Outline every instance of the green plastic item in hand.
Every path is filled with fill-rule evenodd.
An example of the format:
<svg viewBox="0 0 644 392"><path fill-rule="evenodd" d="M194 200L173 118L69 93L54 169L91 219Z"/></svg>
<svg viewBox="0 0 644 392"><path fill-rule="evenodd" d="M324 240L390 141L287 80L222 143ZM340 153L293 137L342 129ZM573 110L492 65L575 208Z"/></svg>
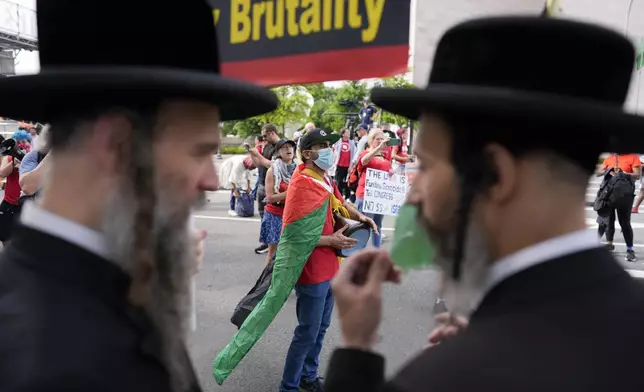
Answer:
<svg viewBox="0 0 644 392"><path fill-rule="evenodd" d="M390 255L395 264L404 271L415 269L425 268L433 263L435 252L435 248L430 241L426 230L419 225L417 220L418 212L418 207L404 203L400 209L396 221L393 242Z"/></svg>

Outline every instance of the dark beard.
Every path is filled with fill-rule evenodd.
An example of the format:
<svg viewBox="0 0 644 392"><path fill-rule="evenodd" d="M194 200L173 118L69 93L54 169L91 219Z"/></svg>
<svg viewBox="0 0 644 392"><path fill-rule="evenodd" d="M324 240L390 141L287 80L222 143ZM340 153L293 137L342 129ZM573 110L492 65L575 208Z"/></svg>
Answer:
<svg viewBox="0 0 644 392"><path fill-rule="evenodd" d="M189 330L192 305L191 298L191 278L196 262L191 243L189 220L191 209L202 205L206 195L200 194L198 200L179 206L163 196L171 194L178 189L169 186L157 191L158 201L155 211L154 241L156 245L155 254L155 267L149 282L151 295L145 309L161 337L165 362L175 391L187 390L194 377L193 370L187 357L186 340ZM135 261L131 259L134 233L134 220L138 206L132 195L124 189L118 189L112 196L106 209L103 230L108 246L112 253L112 260L129 274L133 274Z"/></svg>
<svg viewBox="0 0 644 392"><path fill-rule="evenodd" d="M491 262L489 247L485 233L480 225L470 218L466 236L465 244L461 244L464 248L464 257L462 261L461 276L458 281L453 279L454 257L456 246L456 231L453 224L448 230L440 230L435 227L420 214L419 219L421 224L427 231L431 240L436 246L435 263L443 270L444 278L441 296L444 298L451 312L459 315L468 316L478 304L485 288L487 276Z"/></svg>

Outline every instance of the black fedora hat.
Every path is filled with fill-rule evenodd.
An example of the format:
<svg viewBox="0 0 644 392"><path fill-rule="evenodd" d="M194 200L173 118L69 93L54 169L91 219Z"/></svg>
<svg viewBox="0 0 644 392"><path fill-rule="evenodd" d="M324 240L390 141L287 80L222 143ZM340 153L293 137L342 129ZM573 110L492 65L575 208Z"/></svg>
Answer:
<svg viewBox="0 0 644 392"><path fill-rule="evenodd" d="M113 0L109 1L73 0L37 0L39 48L41 72L35 75L18 76L0 79L0 115L13 118L23 118L45 122L64 115L81 112L104 105L135 107L154 104L166 99L186 99L215 104L220 107L222 121L245 118L271 111L277 107L278 99L270 90L253 84L222 77L213 14L205 0Z"/></svg>
<svg viewBox="0 0 644 392"><path fill-rule="evenodd" d="M619 33L594 25L573 21L525 16L484 18L462 23L447 31L438 44L428 85L425 89L395 89L375 88L372 93L372 101L385 110L417 120L423 112L458 114L484 117L525 119L531 123L554 124L574 132L586 132L603 135L633 135L633 131L644 131L644 118L623 111L635 60L635 52L632 43Z"/></svg>

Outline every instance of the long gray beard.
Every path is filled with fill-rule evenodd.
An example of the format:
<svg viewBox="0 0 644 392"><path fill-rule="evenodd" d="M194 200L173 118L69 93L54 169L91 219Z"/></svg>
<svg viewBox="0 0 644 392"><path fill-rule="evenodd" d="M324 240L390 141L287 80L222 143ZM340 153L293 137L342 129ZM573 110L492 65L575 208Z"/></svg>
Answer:
<svg viewBox="0 0 644 392"><path fill-rule="evenodd" d="M191 275L196 262L192 249L188 221L190 208L179 211L163 199L162 192L158 192L159 198L155 211L155 227L150 229L154 231L156 247L156 267L151 277L150 286L151 298L145 308L162 339L163 353L174 391L184 391L188 389L194 377L192 368L185 349L190 322L191 308ZM132 276L134 263L131 259L134 234L133 229L138 204L123 190L112 195L107 207L103 227L103 231L113 261Z"/></svg>
<svg viewBox="0 0 644 392"><path fill-rule="evenodd" d="M464 248L464 256L461 266L461 275L459 280L455 281L452 276L454 262L453 258L455 245L455 230L439 244L435 262L444 271L444 279L442 291L442 296L451 312L456 315L469 316L481 299L491 263L491 258L485 234L479 225L471 220L467 230Z"/></svg>

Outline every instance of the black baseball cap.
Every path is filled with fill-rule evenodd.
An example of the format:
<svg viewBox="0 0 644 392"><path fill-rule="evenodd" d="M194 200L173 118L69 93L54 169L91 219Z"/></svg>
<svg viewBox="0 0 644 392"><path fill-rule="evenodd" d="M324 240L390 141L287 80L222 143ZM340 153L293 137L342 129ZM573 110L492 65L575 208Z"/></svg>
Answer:
<svg viewBox="0 0 644 392"><path fill-rule="evenodd" d="M324 141L328 141L332 144L336 143L341 137L341 135L333 133L328 133L320 128L316 128L308 131L305 135L300 138L299 143L299 147L300 151L303 151L309 149L316 144Z"/></svg>
<svg viewBox="0 0 644 392"><path fill-rule="evenodd" d="M282 138L284 139L280 139L275 145L275 153L276 155L283 145L288 144L293 145L291 146L295 149L297 148L297 144L293 140Z"/></svg>

